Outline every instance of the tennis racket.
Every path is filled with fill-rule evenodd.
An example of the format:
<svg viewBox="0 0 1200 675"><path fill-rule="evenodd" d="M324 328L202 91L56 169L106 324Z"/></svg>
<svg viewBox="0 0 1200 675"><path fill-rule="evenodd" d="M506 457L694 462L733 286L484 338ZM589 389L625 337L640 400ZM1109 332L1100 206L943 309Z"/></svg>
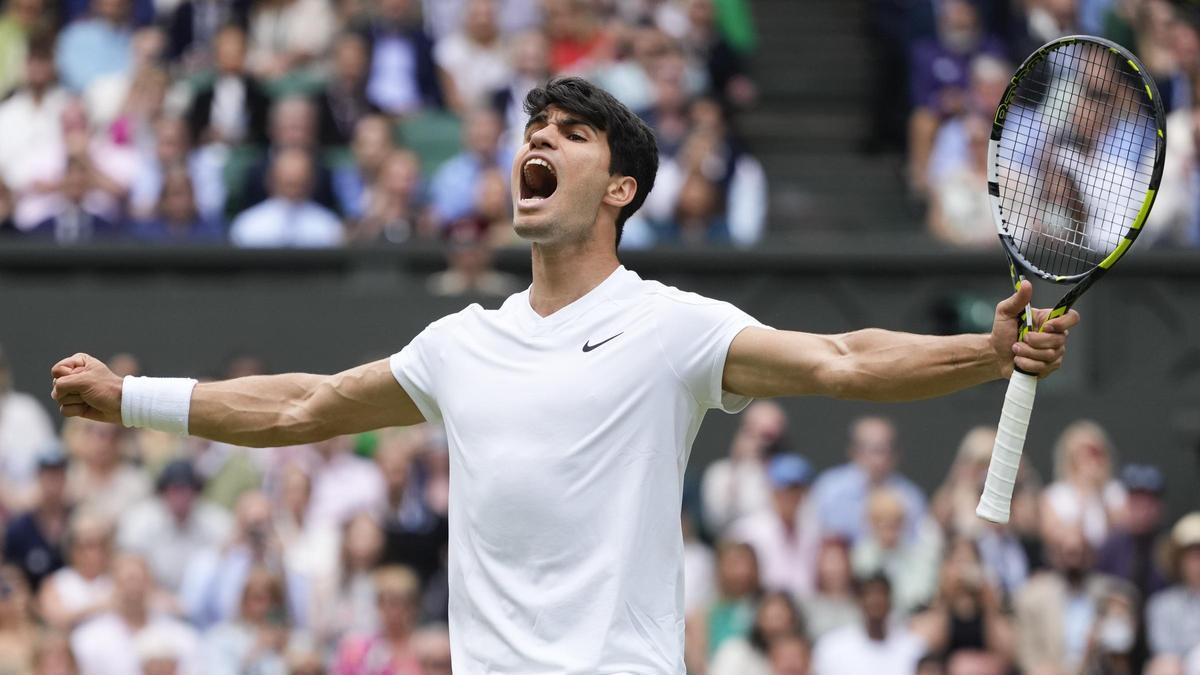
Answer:
<svg viewBox="0 0 1200 675"><path fill-rule="evenodd" d="M1166 140L1165 117L1157 88L1138 59L1120 45L1092 36L1070 36L1051 41L1029 56L1016 71L997 107L988 150L988 189L993 216L1015 286L1031 277L1072 286L1047 316L1060 317L1131 248L1150 212L1161 177ZM1006 524L1035 396L1038 378L1017 368L1009 382L992 456L976 515L993 522ZM1020 315L1019 340L1036 327L1029 307Z"/></svg>

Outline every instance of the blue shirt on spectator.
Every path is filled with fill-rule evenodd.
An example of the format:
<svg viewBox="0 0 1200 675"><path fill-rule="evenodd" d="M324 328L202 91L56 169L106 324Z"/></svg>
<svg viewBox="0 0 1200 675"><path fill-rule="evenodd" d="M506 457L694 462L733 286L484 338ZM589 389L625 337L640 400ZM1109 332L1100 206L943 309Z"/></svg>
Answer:
<svg viewBox="0 0 1200 675"><path fill-rule="evenodd" d="M60 77L65 86L72 91L81 92L98 77L125 72L131 65L131 31L128 26L115 26L107 21L99 19L85 19L69 25L59 38L55 60Z"/></svg>
<svg viewBox="0 0 1200 675"><path fill-rule="evenodd" d="M866 502L871 489L866 472L856 464L852 462L826 470L818 477L812 489L812 498L816 507L822 529L826 534L843 537L852 542L856 541L867 532L866 511ZM906 515L906 534L913 537L926 510L926 500L921 490L909 480L894 472L885 482L884 486L896 490L904 502Z"/></svg>
<svg viewBox="0 0 1200 675"><path fill-rule="evenodd" d="M492 161L486 162L473 153L461 153L446 161L435 173L430 184L430 197L435 217L439 223L444 224L467 216L474 210L477 184L484 172L489 169L499 169L507 179L513 157L511 148L496 152Z"/></svg>

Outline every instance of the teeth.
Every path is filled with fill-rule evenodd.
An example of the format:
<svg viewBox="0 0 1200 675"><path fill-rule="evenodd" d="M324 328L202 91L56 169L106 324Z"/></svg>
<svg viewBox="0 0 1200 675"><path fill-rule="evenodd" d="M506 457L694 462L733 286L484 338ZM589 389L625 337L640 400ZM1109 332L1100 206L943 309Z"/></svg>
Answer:
<svg viewBox="0 0 1200 675"><path fill-rule="evenodd" d="M540 158L535 158L528 159L525 165L527 167L531 165L537 165L545 167L553 176L555 173L554 168L550 164L544 160Z"/></svg>

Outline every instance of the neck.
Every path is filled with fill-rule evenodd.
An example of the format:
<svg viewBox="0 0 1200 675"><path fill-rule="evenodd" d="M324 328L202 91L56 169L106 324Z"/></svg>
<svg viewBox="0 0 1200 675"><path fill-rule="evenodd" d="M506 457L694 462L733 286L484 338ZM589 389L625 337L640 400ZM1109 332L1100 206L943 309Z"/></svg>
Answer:
<svg viewBox="0 0 1200 675"><path fill-rule="evenodd" d="M122 620L129 625L136 628L142 627L147 621L147 612L145 606L140 603L132 603L127 605L121 606L118 612Z"/></svg>
<svg viewBox="0 0 1200 675"><path fill-rule="evenodd" d="M547 316L570 304L592 290L612 274L619 265L614 248L610 241L601 245L594 237L580 242L552 245L533 243L532 248L532 274L533 280L530 292L530 305L540 316Z"/></svg>
<svg viewBox="0 0 1200 675"><path fill-rule="evenodd" d="M869 638L875 641L881 641L886 639L886 624L884 621L868 620L866 623L866 631Z"/></svg>

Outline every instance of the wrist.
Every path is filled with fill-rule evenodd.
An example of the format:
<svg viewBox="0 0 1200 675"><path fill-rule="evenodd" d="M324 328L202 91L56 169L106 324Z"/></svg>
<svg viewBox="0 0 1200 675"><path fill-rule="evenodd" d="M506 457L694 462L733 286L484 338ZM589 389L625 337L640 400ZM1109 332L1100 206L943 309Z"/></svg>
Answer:
<svg viewBox="0 0 1200 675"><path fill-rule="evenodd" d="M127 427L153 429L170 433L186 435L188 431L191 396L196 380L188 378L157 378L126 376L122 381L120 389L120 408L122 424Z"/></svg>

